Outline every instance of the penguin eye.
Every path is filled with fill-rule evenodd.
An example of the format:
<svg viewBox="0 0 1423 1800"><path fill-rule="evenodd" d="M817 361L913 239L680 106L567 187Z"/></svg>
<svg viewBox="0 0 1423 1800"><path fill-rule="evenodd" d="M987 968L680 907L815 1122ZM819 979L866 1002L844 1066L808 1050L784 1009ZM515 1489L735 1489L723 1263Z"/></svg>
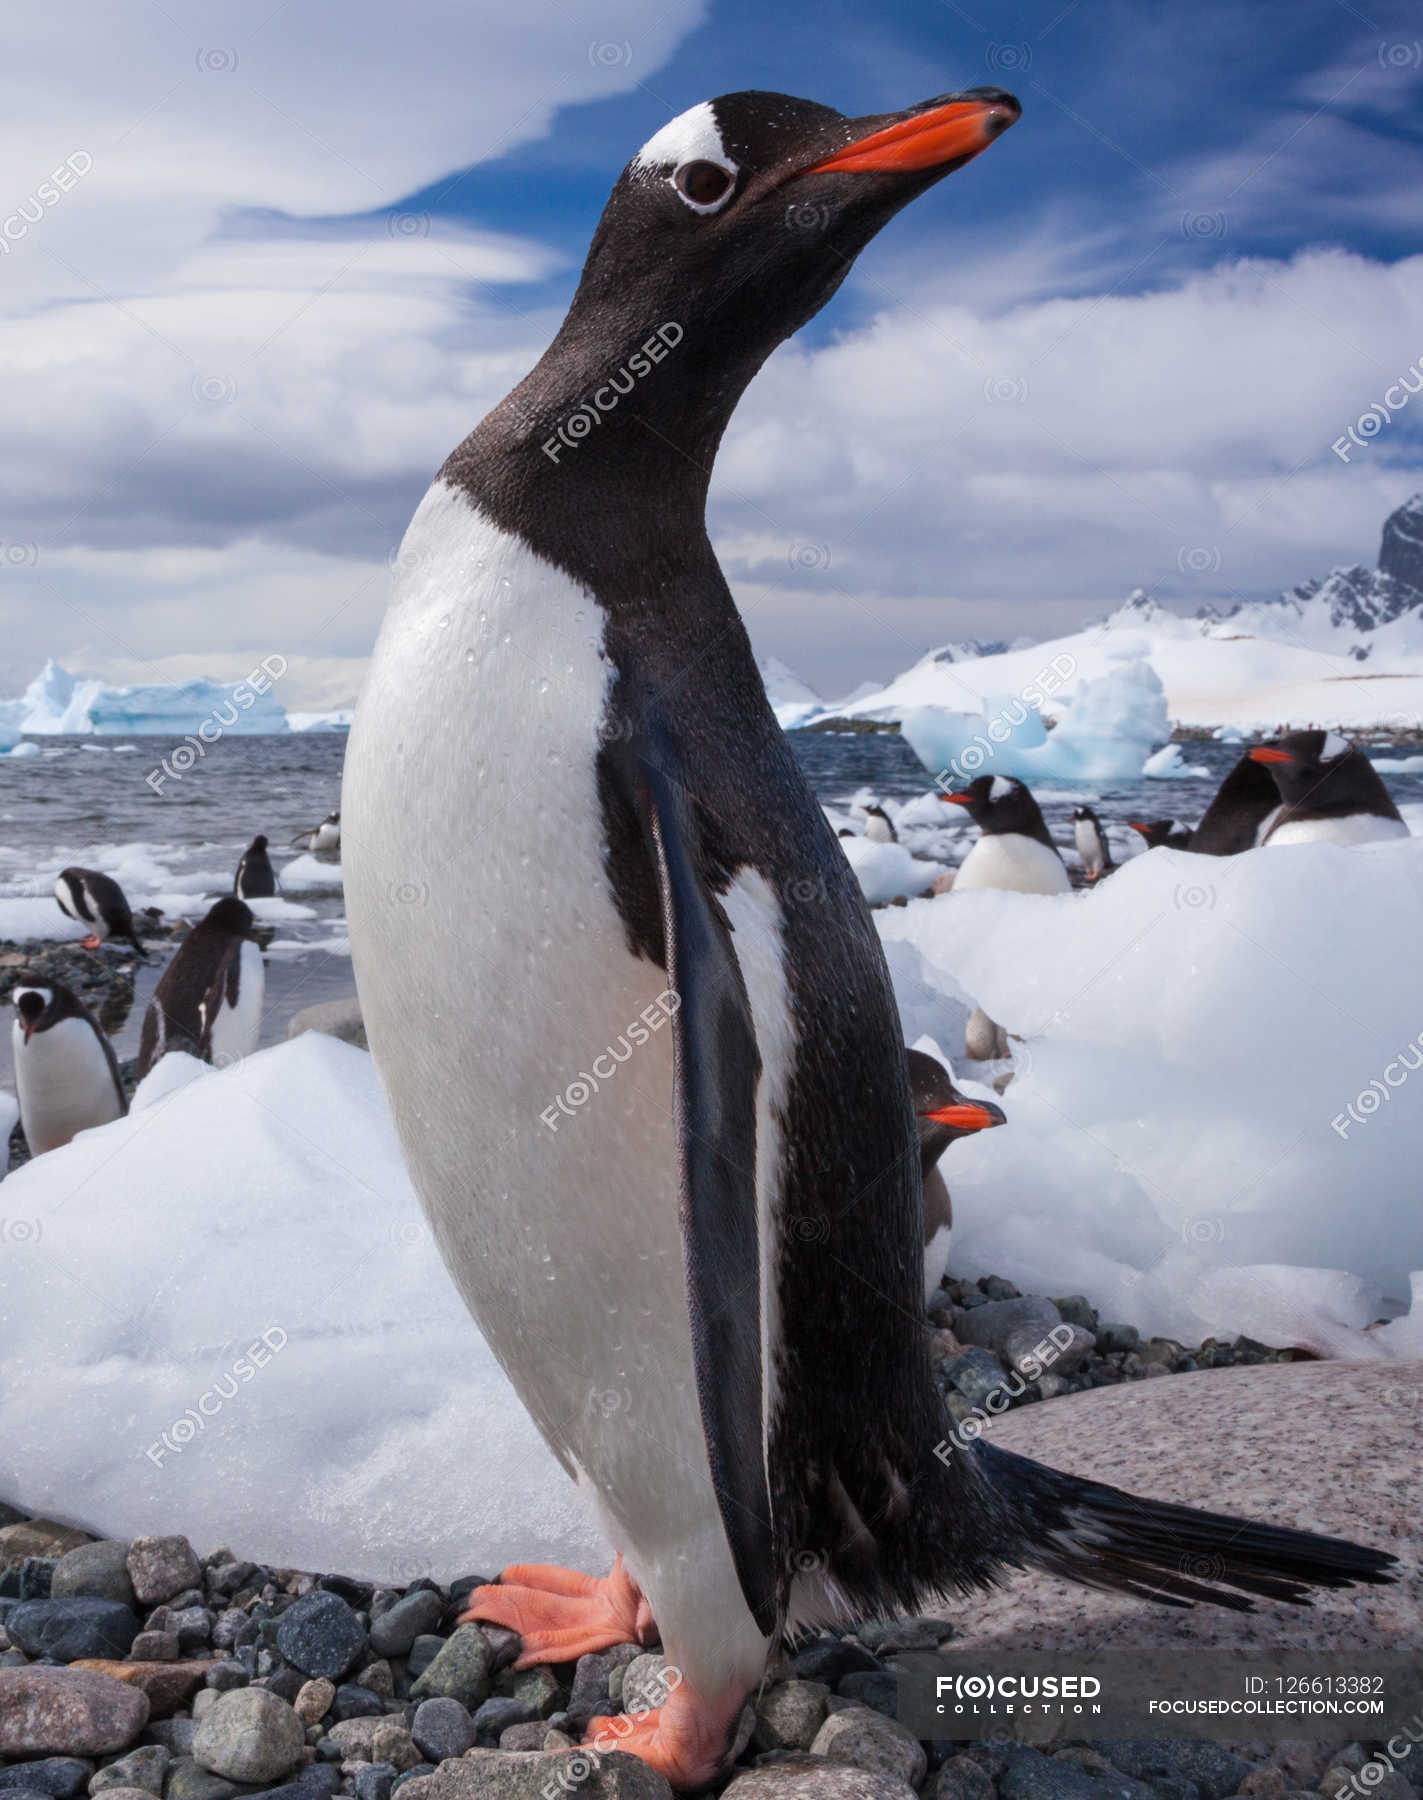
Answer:
<svg viewBox="0 0 1423 1800"><path fill-rule="evenodd" d="M679 166L672 178L673 184L682 198L696 211L707 212L714 210L726 201L735 186L735 172L709 160L694 160Z"/></svg>

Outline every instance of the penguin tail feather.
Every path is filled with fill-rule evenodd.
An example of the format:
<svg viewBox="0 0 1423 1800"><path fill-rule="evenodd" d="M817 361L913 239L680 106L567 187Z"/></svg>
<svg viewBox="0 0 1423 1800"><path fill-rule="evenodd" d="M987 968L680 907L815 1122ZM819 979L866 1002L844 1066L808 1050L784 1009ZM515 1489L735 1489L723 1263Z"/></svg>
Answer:
<svg viewBox="0 0 1423 1800"><path fill-rule="evenodd" d="M1341 1539L1268 1525L1136 1496L1105 1484L1065 1474L982 1441L977 1447L980 1473L986 1477L1002 1510L1012 1516L1019 1530L1009 1561L1037 1567L1080 1584L1183 1608L1203 1601L1238 1611L1253 1611L1251 1596L1301 1605L1310 1604L1311 1590L1390 1583L1395 1556Z"/></svg>

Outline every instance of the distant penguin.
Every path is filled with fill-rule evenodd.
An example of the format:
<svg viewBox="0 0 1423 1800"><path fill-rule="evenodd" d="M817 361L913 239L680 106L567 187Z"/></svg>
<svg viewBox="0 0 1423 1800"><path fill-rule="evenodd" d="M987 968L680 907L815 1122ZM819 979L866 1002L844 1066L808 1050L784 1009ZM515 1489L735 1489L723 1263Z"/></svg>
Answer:
<svg viewBox="0 0 1423 1800"><path fill-rule="evenodd" d="M90 935L81 941L81 948L97 949L102 941L113 937L129 942L142 961L148 958L136 935L131 909L119 883L99 871L70 866L61 872L55 883L54 894L63 912L72 919L90 927Z"/></svg>
<svg viewBox="0 0 1423 1800"><path fill-rule="evenodd" d="M322 857L334 856L339 853L341 836L340 827L340 813L338 809L327 815L319 825L301 833L291 840L291 847L303 849Z"/></svg>
<svg viewBox="0 0 1423 1800"><path fill-rule="evenodd" d="M1130 821L1130 828L1142 836L1147 849L1163 847L1179 850L1186 850L1192 847L1192 828L1176 819L1159 819L1151 822Z"/></svg>
<svg viewBox="0 0 1423 1800"><path fill-rule="evenodd" d="M1006 1122L1004 1111L993 1103L970 1100L956 1088L942 1064L926 1053L911 1048L907 1053L911 1087L919 1139L923 1185L924 1227L924 1281L926 1306L939 1287L947 1267L952 1221L951 1198L936 1164L955 1139Z"/></svg>
<svg viewBox="0 0 1423 1800"><path fill-rule="evenodd" d="M113 1047L94 1016L66 985L44 976L23 971L10 993L16 1013L12 1030L13 1060L21 1123L32 1155L37 1156L65 1145L80 1131L105 1124L126 1114L127 1104Z"/></svg>
<svg viewBox="0 0 1423 1800"><path fill-rule="evenodd" d="M1067 892L1071 886L1067 869L1050 835L1037 802L1026 785L1015 777L980 775L963 790L940 795L944 802L964 806L980 829L979 839L955 873L952 894L979 889L995 889L1045 895ZM1011 1054L1006 1032L980 1007L969 1018L966 1034L966 1055L973 1061L1001 1060Z"/></svg>
<svg viewBox="0 0 1423 1800"><path fill-rule="evenodd" d="M866 823L863 835L868 840L881 843L891 843L898 842L898 835L894 824L882 807L875 802L865 805Z"/></svg>
<svg viewBox="0 0 1423 1800"><path fill-rule="evenodd" d="M259 1041L265 988L262 954L253 933L254 916L245 902L230 896L218 901L187 936L159 982L144 1018L137 1074L141 1081L163 1055L172 1050L182 1050L204 1061L225 1065L253 1053Z"/></svg>
<svg viewBox="0 0 1423 1800"><path fill-rule="evenodd" d="M1282 805L1261 829L1260 842L1272 847L1321 842L1349 845L1409 835L1408 828L1368 756L1334 731L1310 730L1289 733L1248 752L1250 759L1269 768Z"/></svg>
<svg viewBox="0 0 1423 1800"><path fill-rule="evenodd" d="M1072 815L1075 843L1088 883L1094 883L1114 870L1115 865L1106 831L1093 808L1084 805L1076 808Z"/></svg>
<svg viewBox="0 0 1423 1800"><path fill-rule="evenodd" d="M234 893L243 899L266 898L274 896L277 890L276 876L267 853L268 839L263 835L257 835L239 861L234 882Z"/></svg>
<svg viewBox="0 0 1423 1800"><path fill-rule="evenodd" d="M1280 796L1268 767L1247 751L1227 774L1199 823L1190 833L1188 846L1193 852L1220 856L1237 854L1257 846L1262 826L1280 806Z"/></svg>
<svg viewBox="0 0 1423 1800"><path fill-rule="evenodd" d="M1069 875L1031 791L1015 777L982 775L961 791L941 794L943 802L963 806L980 829L980 837L955 874L954 893L977 889L997 889L1037 894L1055 894L1070 891Z"/></svg>

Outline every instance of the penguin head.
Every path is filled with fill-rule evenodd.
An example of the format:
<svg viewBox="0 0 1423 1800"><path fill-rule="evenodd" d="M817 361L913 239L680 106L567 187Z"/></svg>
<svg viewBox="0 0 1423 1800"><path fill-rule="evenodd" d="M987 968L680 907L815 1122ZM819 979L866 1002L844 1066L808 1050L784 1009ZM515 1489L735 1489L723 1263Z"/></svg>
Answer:
<svg viewBox="0 0 1423 1800"><path fill-rule="evenodd" d="M969 1099L956 1088L943 1065L926 1053L912 1049L907 1051L912 1096L918 1129L923 1170L925 1174L935 1165L950 1143L963 1136L1006 1123L1006 1117L1001 1108L993 1103Z"/></svg>
<svg viewBox="0 0 1423 1800"><path fill-rule="evenodd" d="M253 840L249 848L249 853L266 853L268 846L268 837L258 834Z"/></svg>
<svg viewBox="0 0 1423 1800"><path fill-rule="evenodd" d="M16 1013L16 1022L22 1034L24 1043L28 1044L35 1032L46 1030L68 1012L77 1011L77 1003L67 988L46 978L26 974L21 976L11 995Z"/></svg>
<svg viewBox="0 0 1423 1800"><path fill-rule="evenodd" d="M672 119L641 147L617 180L598 224L569 314L537 370L497 409L534 436L563 417L572 399L596 409L600 456L623 435L643 440L646 430L621 430L637 418L672 433L683 454L712 451L739 397L766 357L829 300L868 241L908 202L976 156L1020 116L1018 101L994 86L937 96L897 112L851 119L824 105L776 93L747 91L707 100Z"/></svg>
<svg viewBox="0 0 1423 1800"><path fill-rule="evenodd" d="M206 927L214 931L235 936L247 936L252 933L256 917L245 902L233 896L227 896L216 902L200 923L199 929Z"/></svg>
<svg viewBox="0 0 1423 1800"><path fill-rule="evenodd" d="M1141 835L1148 849L1159 847L1185 849L1189 845L1190 827L1175 819L1159 819L1151 822L1129 821L1130 828Z"/></svg>
<svg viewBox="0 0 1423 1800"><path fill-rule="evenodd" d="M1093 808L1085 805L1081 805L1073 809L1071 817L1073 823L1089 822L1095 825L1099 824L1098 818Z"/></svg>
<svg viewBox="0 0 1423 1800"><path fill-rule="evenodd" d="M1295 805L1308 798L1329 798L1329 787L1340 784L1334 779L1343 774L1346 782L1359 763L1367 763L1367 758L1350 741L1335 733L1318 730L1305 730L1284 734L1247 752L1250 762L1264 765L1272 777L1283 801L1288 805Z"/></svg>
<svg viewBox="0 0 1423 1800"><path fill-rule="evenodd" d="M339 824L341 816L340 811L336 810L328 814L323 821L323 825L333 826Z"/></svg>
<svg viewBox="0 0 1423 1800"><path fill-rule="evenodd" d="M981 775L961 789L939 795L943 802L963 806L980 829L991 834L1012 833L1035 835L1041 827L1041 813L1030 791L1024 783L1015 777L999 775Z"/></svg>

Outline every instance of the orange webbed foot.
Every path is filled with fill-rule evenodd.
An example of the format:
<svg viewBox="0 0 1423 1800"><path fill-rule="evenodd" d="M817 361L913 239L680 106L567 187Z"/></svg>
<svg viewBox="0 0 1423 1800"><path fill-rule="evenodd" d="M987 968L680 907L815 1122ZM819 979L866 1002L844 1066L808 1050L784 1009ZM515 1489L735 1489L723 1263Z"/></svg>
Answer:
<svg viewBox="0 0 1423 1800"><path fill-rule="evenodd" d="M473 1589L460 1622L479 1621L497 1624L518 1634L523 1643L516 1667L522 1669L542 1663L564 1663L627 1641L646 1645L656 1637L649 1606L618 1556L608 1577L599 1578L551 1565L513 1565L503 1571L499 1584Z"/></svg>
<svg viewBox="0 0 1423 1800"><path fill-rule="evenodd" d="M668 1691L663 1705L656 1710L594 1719L589 1725L583 1748L599 1756L618 1751L638 1756L661 1774L676 1790L694 1792L702 1789L724 1772L745 1695L727 1695L720 1704L709 1704L700 1699L670 1667L663 1673Z"/></svg>

